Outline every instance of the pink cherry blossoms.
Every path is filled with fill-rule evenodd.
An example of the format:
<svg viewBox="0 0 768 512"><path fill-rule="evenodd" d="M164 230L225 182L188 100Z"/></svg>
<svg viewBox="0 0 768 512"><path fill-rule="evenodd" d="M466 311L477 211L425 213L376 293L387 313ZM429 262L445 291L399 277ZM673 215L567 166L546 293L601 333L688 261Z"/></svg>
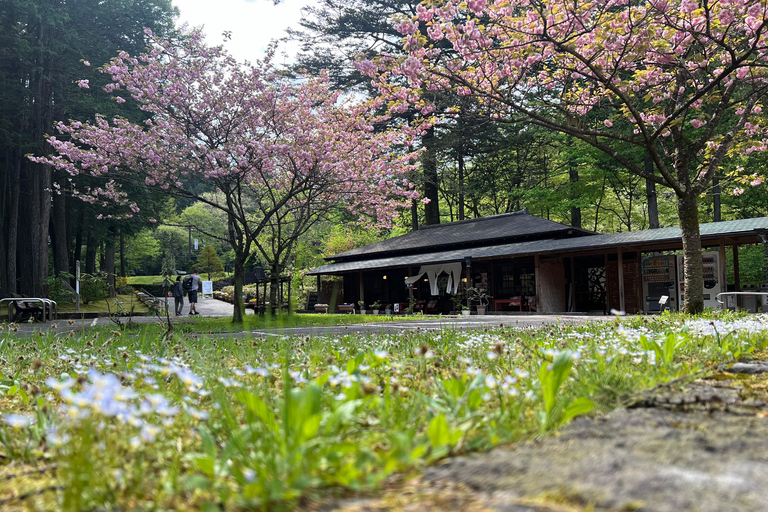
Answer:
<svg viewBox="0 0 768 512"><path fill-rule="evenodd" d="M109 120L101 118L87 125L79 121L57 125L62 137L49 137L49 141L58 154L49 158L34 158L75 175L84 173L109 179L108 185L93 193L125 204L126 198L118 184L131 181L183 194L188 181L205 181L224 191L236 183L257 196L322 181L328 201L342 201L352 211L387 224L397 209L416 197L412 186L401 176L411 168L408 153L396 150L403 137L395 132L375 132L365 106L346 102L329 89L326 77L289 80L272 67L269 58L252 66L237 63L220 47L204 47L199 34L192 34L188 45L178 46L159 40L147 54L135 57L123 52L101 69L113 79L106 89L119 104L129 95L150 117L142 127L120 118Z"/></svg>
<svg viewBox="0 0 768 512"><path fill-rule="evenodd" d="M360 217L387 226L400 208L408 206L418 193L404 175L414 169L415 156L408 151L402 132L375 129L376 118L370 116L370 106L347 100L329 89L327 76L292 78L271 66L271 55L254 65L237 63L223 48L203 45L200 33L191 33L183 44L157 40L145 55L133 56L123 52L102 68L113 80L105 89L119 104L129 97L147 114L147 121L139 125L122 118L98 118L92 123L73 122L57 125L61 136L48 139L57 154L32 160L52 165L74 176L84 174L104 180L106 184L98 189L74 192L95 201L113 200L125 204L131 203L120 185L152 187L203 202L227 214L230 242L235 252L235 298L239 301L245 262L257 237L273 219L294 211L311 216L310 208L344 208ZM241 307L236 301L234 322L240 321Z"/></svg>
<svg viewBox="0 0 768 512"><path fill-rule="evenodd" d="M523 119L557 130L564 130L608 151L612 141L645 146L658 145L657 176L651 178L682 193L687 185L679 182L673 169L681 136L692 150L689 159L705 162L690 186L704 191L718 165L726 157L767 148L768 132L758 121L763 93L768 89L766 66L768 59L768 7L757 1L729 0L706 4L685 0L681 2L610 0L603 2L567 2L562 0L470 1L465 4L449 0L436 0L420 6L413 18L400 20L396 28L403 34L404 57L361 62L358 69L372 77L394 113L422 103L425 91L449 91L460 96L473 96L492 118L503 122ZM589 114L599 108L602 119L588 124ZM715 146L706 144L715 138Z"/></svg>

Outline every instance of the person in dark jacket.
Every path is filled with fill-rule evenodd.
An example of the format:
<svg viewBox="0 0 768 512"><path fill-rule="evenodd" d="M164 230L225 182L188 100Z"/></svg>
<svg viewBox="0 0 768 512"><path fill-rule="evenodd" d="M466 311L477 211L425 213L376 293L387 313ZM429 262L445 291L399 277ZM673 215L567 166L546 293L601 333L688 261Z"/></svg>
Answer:
<svg viewBox="0 0 768 512"><path fill-rule="evenodd" d="M179 316L182 314L184 299L184 293L181 280L181 276L177 276L176 281L173 286L172 290L175 304L175 316Z"/></svg>

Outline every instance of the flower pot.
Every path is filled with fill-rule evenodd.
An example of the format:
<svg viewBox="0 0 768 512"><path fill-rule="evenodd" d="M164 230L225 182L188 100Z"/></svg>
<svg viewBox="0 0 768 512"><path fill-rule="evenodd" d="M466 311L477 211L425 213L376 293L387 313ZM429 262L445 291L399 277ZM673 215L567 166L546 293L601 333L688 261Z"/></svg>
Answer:
<svg viewBox="0 0 768 512"><path fill-rule="evenodd" d="M475 308L477 309L477 314L480 315L485 315L487 306L485 305L479 305Z"/></svg>
<svg viewBox="0 0 768 512"><path fill-rule="evenodd" d="M467 309L461 311L461 314L466 317L469 317L471 313L471 311Z"/></svg>
<svg viewBox="0 0 768 512"><path fill-rule="evenodd" d="M373 309L372 312L373 315L377 315L379 314L379 310L377 309Z"/></svg>
<svg viewBox="0 0 768 512"><path fill-rule="evenodd" d="M365 315L367 314L367 310L363 309L359 310L359 312L361 315Z"/></svg>
<svg viewBox="0 0 768 512"><path fill-rule="evenodd" d="M385 310L385 315L389 316L390 315L392 314L392 310L388 308L386 309Z"/></svg>

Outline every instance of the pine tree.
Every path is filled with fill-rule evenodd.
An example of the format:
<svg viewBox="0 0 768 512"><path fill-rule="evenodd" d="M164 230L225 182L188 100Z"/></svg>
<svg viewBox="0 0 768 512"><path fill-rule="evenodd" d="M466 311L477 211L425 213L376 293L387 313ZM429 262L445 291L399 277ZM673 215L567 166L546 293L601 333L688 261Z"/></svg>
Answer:
<svg viewBox="0 0 768 512"><path fill-rule="evenodd" d="M208 245L204 245L198 259L198 266L201 273L207 273L209 282L211 279L211 274L216 275L225 271L218 255L213 247Z"/></svg>

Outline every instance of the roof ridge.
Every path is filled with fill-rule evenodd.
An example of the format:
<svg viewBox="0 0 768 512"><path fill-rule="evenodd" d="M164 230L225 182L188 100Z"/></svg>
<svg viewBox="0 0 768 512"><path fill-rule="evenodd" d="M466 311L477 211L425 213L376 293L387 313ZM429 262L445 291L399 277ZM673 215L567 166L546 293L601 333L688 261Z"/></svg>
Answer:
<svg viewBox="0 0 768 512"><path fill-rule="evenodd" d="M480 221L496 218L520 215L530 215L526 207L525 209L518 211L504 213L491 216L479 217L446 223L423 225L419 226L418 231L429 229L463 224L467 224Z"/></svg>

